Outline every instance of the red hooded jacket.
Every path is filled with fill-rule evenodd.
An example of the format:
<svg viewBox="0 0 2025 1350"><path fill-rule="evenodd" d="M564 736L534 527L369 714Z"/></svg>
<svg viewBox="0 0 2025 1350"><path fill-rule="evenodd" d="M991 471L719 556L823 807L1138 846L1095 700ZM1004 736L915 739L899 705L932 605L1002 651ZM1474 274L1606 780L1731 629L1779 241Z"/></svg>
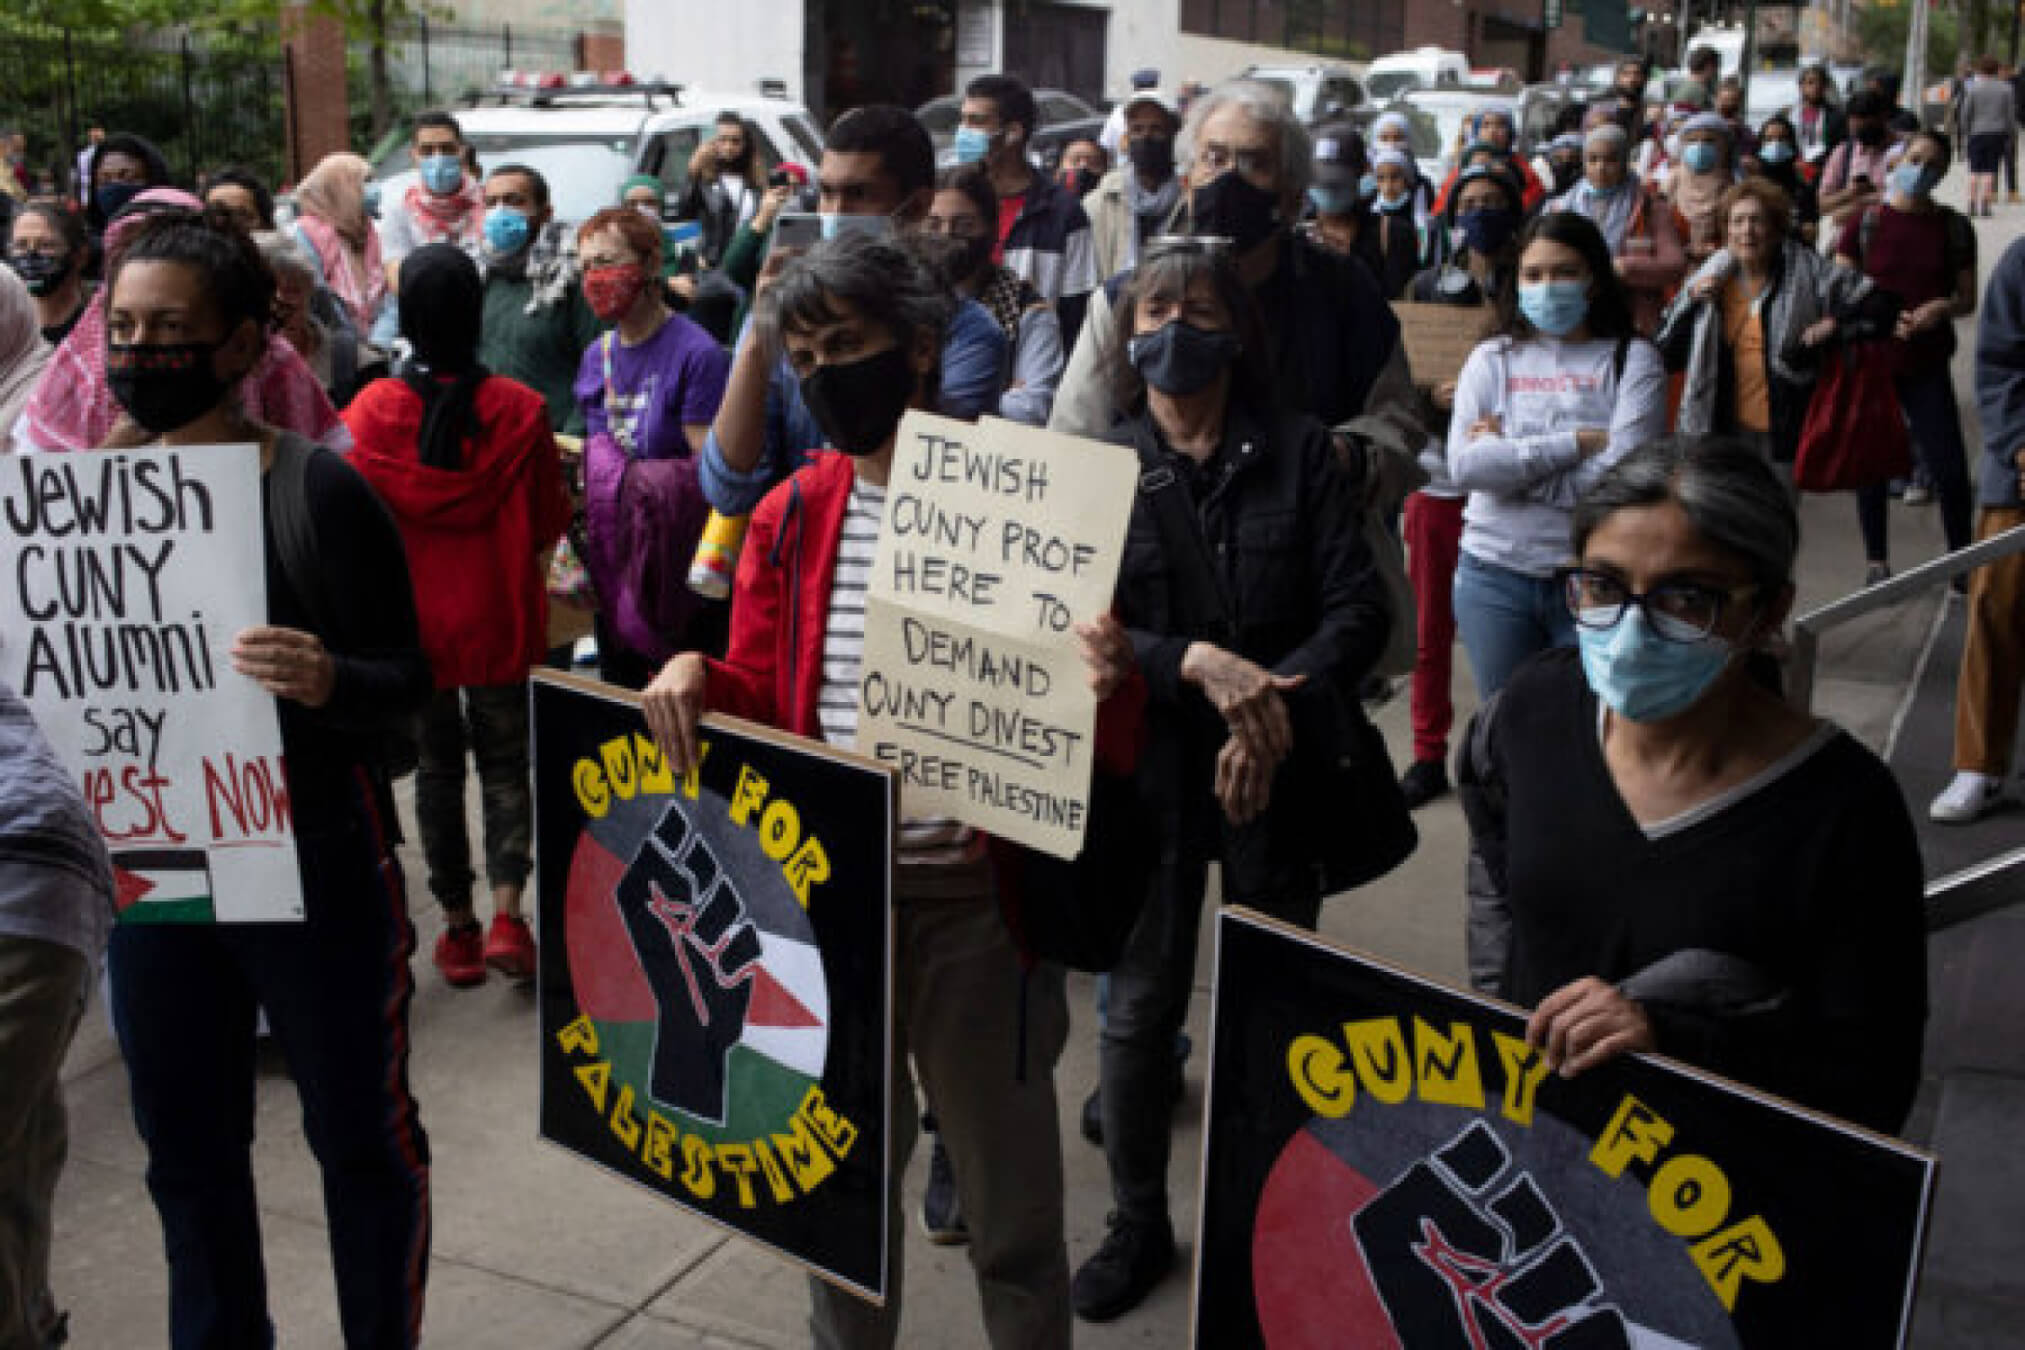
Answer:
<svg viewBox="0 0 2025 1350"><path fill-rule="evenodd" d="M399 379L381 379L367 386L343 413L355 443L350 459L391 510L406 546L424 645L438 689L511 684L524 680L547 646L547 597L540 563L566 527L572 511L545 402L539 394L512 379L492 376L479 387L475 403L481 432L470 444L470 462L454 471L424 466L417 457L424 407L421 397Z"/></svg>

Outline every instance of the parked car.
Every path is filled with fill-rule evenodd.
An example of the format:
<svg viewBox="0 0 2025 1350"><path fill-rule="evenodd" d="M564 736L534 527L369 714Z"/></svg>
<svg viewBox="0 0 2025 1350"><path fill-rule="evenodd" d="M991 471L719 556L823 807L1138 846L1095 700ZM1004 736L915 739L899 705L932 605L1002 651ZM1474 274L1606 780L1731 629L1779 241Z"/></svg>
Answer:
<svg viewBox="0 0 2025 1350"><path fill-rule="evenodd" d="M1043 88L1033 90L1039 127L1034 129L1034 138L1038 139L1042 133L1066 123L1081 122L1094 118L1101 124L1105 112L1079 96L1059 89ZM938 162L946 161L960 119L963 96L959 93L936 97L916 109L916 116L929 133L937 151Z"/></svg>
<svg viewBox="0 0 2025 1350"><path fill-rule="evenodd" d="M1354 111L1350 116L1364 134L1368 147L1372 141L1371 125L1383 114L1398 113L1407 119L1410 151L1422 176L1437 181L1444 171L1444 154L1446 150L1439 125L1429 112L1403 99L1384 104L1368 104Z"/></svg>
<svg viewBox="0 0 2025 1350"><path fill-rule="evenodd" d="M1078 140L1098 140L1106 121L1103 115L1045 125L1029 142L1029 158L1044 175L1053 177L1059 167L1064 149L1072 142Z"/></svg>
<svg viewBox="0 0 2025 1350"><path fill-rule="evenodd" d="M1365 87L1371 99L1390 100L1415 90L1459 87L1468 82L1469 66L1463 53L1432 46L1424 46L1413 50L1381 56L1371 63L1365 74Z"/></svg>
<svg viewBox="0 0 2025 1350"><path fill-rule="evenodd" d="M1774 114L1787 113L1801 101L1797 67L1752 71L1746 94L1745 119L1754 130Z"/></svg>
<svg viewBox="0 0 2025 1350"><path fill-rule="evenodd" d="M1429 176L1439 179L1452 167L1462 146L1461 128L1487 106L1510 107L1515 100L1505 96L1478 91L1445 89L1413 91L1404 96L1405 102L1419 109L1433 119L1437 127L1440 150L1439 167Z"/></svg>
<svg viewBox="0 0 2025 1350"><path fill-rule="evenodd" d="M781 96L693 92L662 83L572 84L563 76L521 76L453 111L483 169L511 162L534 168L548 180L555 213L563 220L580 222L618 201L620 184L634 172L659 176L671 202L687 188L689 162L698 147L714 135L716 117L723 111L737 112L752 127L761 158L770 166L789 161L801 164L813 178L822 154L822 136L806 108ZM416 178L405 137L384 142L374 159L373 176L387 202L402 196Z"/></svg>
<svg viewBox="0 0 2025 1350"><path fill-rule="evenodd" d="M1365 105L1369 100L1364 82L1352 67L1319 63L1307 65L1253 65L1239 77L1272 86L1280 92L1304 124L1313 127L1342 117Z"/></svg>

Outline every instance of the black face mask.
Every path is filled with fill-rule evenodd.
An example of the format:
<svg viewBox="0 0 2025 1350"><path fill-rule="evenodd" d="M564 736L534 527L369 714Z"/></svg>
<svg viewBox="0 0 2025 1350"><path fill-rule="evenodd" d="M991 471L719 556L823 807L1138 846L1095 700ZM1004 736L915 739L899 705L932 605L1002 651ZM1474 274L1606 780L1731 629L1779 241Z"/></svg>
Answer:
<svg viewBox="0 0 2025 1350"><path fill-rule="evenodd" d="M30 296L38 299L48 297L59 288L69 268L68 256L53 257L31 252L9 254L6 259L8 266L20 276Z"/></svg>
<svg viewBox="0 0 2025 1350"><path fill-rule="evenodd" d="M917 376L907 352L896 346L849 363L820 365L800 381L801 397L832 447L856 458L872 455L894 435L916 386Z"/></svg>
<svg viewBox="0 0 2025 1350"><path fill-rule="evenodd" d="M1579 163L1556 163L1551 166L1555 191L1557 195L1570 189L1583 174L1583 166Z"/></svg>
<svg viewBox="0 0 2025 1350"><path fill-rule="evenodd" d="M1127 155L1134 168L1142 178L1163 181L1172 174L1174 167L1174 138L1165 136L1147 136L1128 142Z"/></svg>
<svg viewBox="0 0 2025 1350"><path fill-rule="evenodd" d="M1100 175L1092 168L1084 167L1071 171L1065 171L1062 176L1062 184L1076 195L1079 200L1085 197L1096 188L1100 180Z"/></svg>
<svg viewBox="0 0 2025 1350"><path fill-rule="evenodd" d="M1856 141L1867 148L1874 148L1882 144L1886 138L1886 129L1882 124L1872 123L1852 128L1851 133Z"/></svg>
<svg viewBox="0 0 2025 1350"><path fill-rule="evenodd" d="M1201 329L1178 319L1151 333L1136 336L1128 342L1127 355L1133 367L1151 388L1172 396L1187 396L1205 389L1239 356L1243 345L1234 333Z"/></svg>
<svg viewBox="0 0 2025 1350"><path fill-rule="evenodd" d="M989 263L995 246L994 238L987 234L967 237L922 233L911 237L910 242L945 286L955 289L975 276Z"/></svg>
<svg viewBox="0 0 2025 1350"><path fill-rule="evenodd" d="M1192 233L1198 236L1230 238L1237 253L1247 253L1274 233L1280 222L1280 203L1276 193L1257 187L1233 169L1193 190L1191 200Z"/></svg>
<svg viewBox="0 0 2025 1350"><path fill-rule="evenodd" d="M106 376L110 391L123 409L144 429L158 436L187 425L217 407L233 384L215 374L213 358L223 342L205 343L107 345Z"/></svg>

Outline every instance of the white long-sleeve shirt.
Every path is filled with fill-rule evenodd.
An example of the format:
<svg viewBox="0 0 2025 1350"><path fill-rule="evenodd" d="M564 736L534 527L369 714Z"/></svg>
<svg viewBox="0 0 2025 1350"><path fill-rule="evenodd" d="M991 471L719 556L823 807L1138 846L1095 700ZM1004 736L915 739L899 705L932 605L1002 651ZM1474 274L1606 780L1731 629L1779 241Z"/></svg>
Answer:
<svg viewBox="0 0 2025 1350"><path fill-rule="evenodd" d="M1616 370L1618 343L1611 338L1569 343L1542 336L1521 342L1498 336L1478 345L1464 365L1458 384L1447 449L1450 478L1469 493L1461 548L1479 560L1532 576L1546 576L1571 557L1570 520L1575 501L1619 458L1665 432L1665 371L1657 349L1640 338L1627 343L1621 376ZM1576 433L1584 428L1607 428L1610 442L1603 452L1583 458ZM1496 416L1502 428L1498 433L1471 438L1472 424Z"/></svg>

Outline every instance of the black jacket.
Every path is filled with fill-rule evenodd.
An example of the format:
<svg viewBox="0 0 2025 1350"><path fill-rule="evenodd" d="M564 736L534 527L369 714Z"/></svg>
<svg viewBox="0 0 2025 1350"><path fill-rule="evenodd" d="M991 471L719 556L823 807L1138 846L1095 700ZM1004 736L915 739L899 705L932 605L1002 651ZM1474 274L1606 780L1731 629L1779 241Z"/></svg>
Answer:
<svg viewBox="0 0 2025 1350"><path fill-rule="evenodd" d="M1287 696L1298 748L1279 770L1267 815L1242 831L1245 847L1231 851L1254 860L1250 875L1226 876L1227 893L1239 897L1271 885L1272 870L1317 862L1321 835L1309 818L1319 794L1302 789L1325 773L1351 719L1364 719L1356 688L1384 647L1390 622L1384 593L1359 529L1361 512L1349 477L1337 464L1327 428L1310 416L1292 413L1257 413L1233 404L1220 451L1200 470L1163 444L1149 413L1142 409L1117 427L1115 440L1135 447L1145 475L1176 474L1178 491L1192 497L1208 555L1228 599L1230 622L1225 628L1214 600L1195 595L1186 563L1170 557L1145 485L1134 500L1116 598L1116 613L1130 634L1149 693L1147 738L1139 769L1140 788L1161 816L1167 848L1213 847L1222 817L1213 799L1214 757L1227 736L1223 721L1198 688L1181 680L1181 658L1193 640L1209 640L1281 675L1308 675L1307 684Z"/></svg>

